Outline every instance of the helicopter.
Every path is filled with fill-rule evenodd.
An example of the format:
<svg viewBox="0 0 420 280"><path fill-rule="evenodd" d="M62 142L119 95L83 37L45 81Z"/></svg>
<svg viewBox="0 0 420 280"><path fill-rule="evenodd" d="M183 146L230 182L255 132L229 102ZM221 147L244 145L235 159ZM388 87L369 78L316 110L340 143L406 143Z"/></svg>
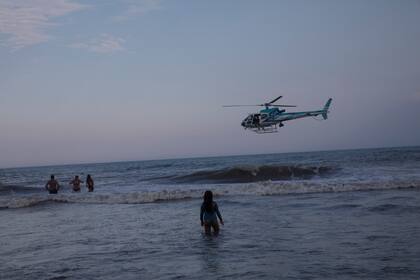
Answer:
<svg viewBox="0 0 420 280"><path fill-rule="evenodd" d="M297 112L288 112L284 109L280 109L278 108L294 107L298 107L295 105L283 105L273 104L278 100L283 97L281 95L273 100L267 103L260 104L254 105L225 105L222 107L235 107L254 106L258 106L265 107L265 109L261 109L259 113L250 114L241 122L241 126L245 128L253 131L259 134L264 133L271 133L278 132L278 128L282 127L284 126L283 122L295 119L307 117L315 117L321 115L325 121L328 118L329 108L333 98L329 98L324 107L320 110Z"/></svg>

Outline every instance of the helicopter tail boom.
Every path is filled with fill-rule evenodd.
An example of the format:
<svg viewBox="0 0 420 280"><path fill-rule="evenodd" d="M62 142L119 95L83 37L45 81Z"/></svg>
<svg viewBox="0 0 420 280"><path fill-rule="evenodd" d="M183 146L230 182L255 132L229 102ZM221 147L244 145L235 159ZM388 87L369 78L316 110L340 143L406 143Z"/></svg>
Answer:
<svg viewBox="0 0 420 280"><path fill-rule="evenodd" d="M323 111L322 114L323 119L326 120L328 117L328 110L332 101L332 98L329 98L324 107L322 111Z"/></svg>

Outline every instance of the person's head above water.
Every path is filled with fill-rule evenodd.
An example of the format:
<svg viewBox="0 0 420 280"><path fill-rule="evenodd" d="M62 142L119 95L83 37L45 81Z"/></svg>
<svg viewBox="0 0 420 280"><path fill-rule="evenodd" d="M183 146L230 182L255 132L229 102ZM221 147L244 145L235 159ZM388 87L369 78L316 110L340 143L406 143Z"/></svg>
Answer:
<svg viewBox="0 0 420 280"><path fill-rule="evenodd" d="M206 191L205 192L203 198L203 202L205 210L208 211L212 211L213 209L213 195L212 191L208 190Z"/></svg>
<svg viewBox="0 0 420 280"><path fill-rule="evenodd" d="M76 174L75 179L79 179L79 176L77 175Z"/></svg>
<svg viewBox="0 0 420 280"><path fill-rule="evenodd" d="M54 175L52 175L50 176L51 180L54 180L55 176L54 178Z"/></svg>
<svg viewBox="0 0 420 280"><path fill-rule="evenodd" d="M212 202L213 200L213 195L212 191L208 190L206 191L205 192L203 198L205 202L208 201L208 202Z"/></svg>

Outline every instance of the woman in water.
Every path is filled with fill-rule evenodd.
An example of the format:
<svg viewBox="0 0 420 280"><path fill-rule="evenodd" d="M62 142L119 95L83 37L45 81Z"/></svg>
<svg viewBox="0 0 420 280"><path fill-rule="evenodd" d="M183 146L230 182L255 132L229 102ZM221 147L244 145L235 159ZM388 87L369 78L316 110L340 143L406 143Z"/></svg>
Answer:
<svg viewBox="0 0 420 280"><path fill-rule="evenodd" d="M86 187L88 188L88 192L93 192L94 188L94 182L90 174L88 174L86 180Z"/></svg>
<svg viewBox="0 0 420 280"><path fill-rule="evenodd" d="M200 217L201 222L201 226L204 226L206 235L211 233L211 228L213 228L214 234L218 234L219 230L219 226L217 218L219 218L221 224L224 225L224 223L221 215L219 211L217 203L213 201L213 194L211 191L207 190L204 194L203 198L203 202L201 206Z"/></svg>
<svg viewBox="0 0 420 280"><path fill-rule="evenodd" d="M72 186L73 192L79 192L81 191L80 184L83 182L78 178L80 177L76 175L72 181L71 180L69 184L73 186L73 188Z"/></svg>

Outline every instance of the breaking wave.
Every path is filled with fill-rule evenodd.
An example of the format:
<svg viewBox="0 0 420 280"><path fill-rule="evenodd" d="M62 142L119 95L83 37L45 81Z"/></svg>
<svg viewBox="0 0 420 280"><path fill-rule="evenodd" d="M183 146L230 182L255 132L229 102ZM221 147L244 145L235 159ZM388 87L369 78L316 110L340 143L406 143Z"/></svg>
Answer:
<svg viewBox="0 0 420 280"><path fill-rule="evenodd" d="M15 185L4 185L0 184L0 195L8 195L18 193L24 194L25 193L33 193L42 192L42 189L38 189L30 187L21 186Z"/></svg>
<svg viewBox="0 0 420 280"><path fill-rule="evenodd" d="M274 181L298 179L309 179L315 176L320 176L329 174L336 170L336 168L325 166L313 167L315 166L288 166L266 165L259 166L238 166L224 169L199 171L190 174L179 176L170 177L171 182L182 183L243 183L265 181L270 180Z"/></svg>
<svg viewBox="0 0 420 280"><path fill-rule="evenodd" d="M263 182L229 185L213 185L211 188L216 196L255 195L267 196L293 194L324 193L362 191L415 188L420 190L420 181L398 181L376 182L352 182L346 183L298 181L289 181L275 182L268 181ZM0 209L29 207L47 203L77 203L100 204L135 204L182 200L185 199L197 199L202 197L205 187L198 189L181 190L177 189L169 190L144 192L122 193L110 193L106 194L98 193L62 194L54 195L42 194L20 195L4 196L0 197ZM378 211L383 209L372 209Z"/></svg>

